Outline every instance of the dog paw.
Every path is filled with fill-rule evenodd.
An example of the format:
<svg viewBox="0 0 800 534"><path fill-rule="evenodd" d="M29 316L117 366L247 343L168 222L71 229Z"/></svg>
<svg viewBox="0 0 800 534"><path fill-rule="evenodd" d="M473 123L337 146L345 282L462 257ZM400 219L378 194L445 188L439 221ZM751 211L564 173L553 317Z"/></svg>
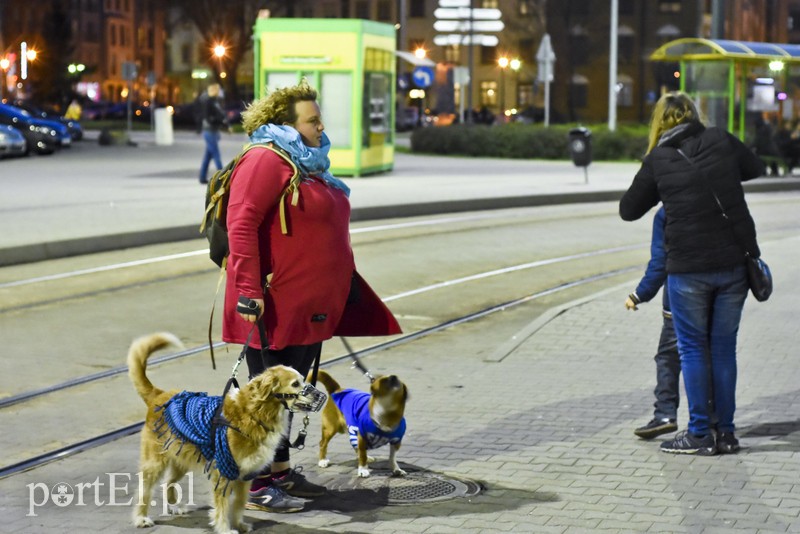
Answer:
<svg viewBox="0 0 800 534"><path fill-rule="evenodd" d="M237 529L239 533L243 533L250 532L253 528L251 524L246 522L241 522L237 525Z"/></svg>
<svg viewBox="0 0 800 534"><path fill-rule="evenodd" d="M169 504L167 510L169 515L173 515L178 516L186 515L189 511L187 509L181 506L177 505L173 505Z"/></svg>
<svg viewBox="0 0 800 534"><path fill-rule="evenodd" d="M330 460L326 458L324 459L320 459L318 462L318 466L324 468L325 468L329 467L330 463Z"/></svg>
<svg viewBox="0 0 800 534"><path fill-rule="evenodd" d="M134 526L138 528L148 528L154 526L154 522L151 518L144 516L134 517Z"/></svg>
<svg viewBox="0 0 800 534"><path fill-rule="evenodd" d="M357 471L358 477L365 478L369 477L370 476L370 472L369 468L359 466Z"/></svg>
<svg viewBox="0 0 800 534"><path fill-rule="evenodd" d="M396 477L403 477L407 476L407 472L402 469L398 467L398 468L393 469L392 474Z"/></svg>

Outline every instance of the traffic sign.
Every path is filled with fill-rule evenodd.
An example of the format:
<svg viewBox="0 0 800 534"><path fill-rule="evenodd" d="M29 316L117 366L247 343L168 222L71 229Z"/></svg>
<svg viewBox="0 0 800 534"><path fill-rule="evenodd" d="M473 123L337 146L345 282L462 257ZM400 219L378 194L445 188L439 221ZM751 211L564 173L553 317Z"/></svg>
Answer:
<svg viewBox="0 0 800 534"><path fill-rule="evenodd" d="M425 66L417 66L413 71L412 75L412 79L415 85L420 88L426 88L433 84L434 74L433 68Z"/></svg>

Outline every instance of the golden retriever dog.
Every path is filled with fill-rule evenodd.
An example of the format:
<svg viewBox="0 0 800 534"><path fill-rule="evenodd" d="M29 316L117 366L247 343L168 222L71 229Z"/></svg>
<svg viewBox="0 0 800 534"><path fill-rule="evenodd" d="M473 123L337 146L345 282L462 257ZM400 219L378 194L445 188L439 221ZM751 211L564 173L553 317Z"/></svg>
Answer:
<svg viewBox="0 0 800 534"><path fill-rule="evenodd" d="M147 359L154 351L170 346L181 347L180 341L172 334L158 333L135 340L129 350L127 360L130 378L136 390L147 406L146 420L141 433L141 451L140 464L143 492L132 516L135 527L149 527L155 524L147 514L154 485L166 474L167 502L171 514L183 514L174 486L187 472L202 468L208 473L213 490L213 506L209 513L212 527L216 533L249 532L252 526L242 520L251 482L247 477L256 473L271 461L284 431L284 409L307 411L308 391L316 391L322 397L316 410L323 404L324 394L306 385L300 373L286 366L271 367L239 389L233 388L224 397L211 397L203 393L165 391L153 386L145 372ZM205 433L207 439L195 439Z"/></svg>
<svg viewBox="0 0 800 534"><path fill-rule="evenodd" d="M396 458L406 427L404 412L408 396L407 386L394 375L377 377L371 384L369 393L353 389L343 389L325 370L319 370L318 378L330 394L321 414L322 427L318 466L327 467L331 464L327 456L328 445L333 436L339 433L349 433L350 441L356 452L358 461L358 477L370 477L368 462L375 461L366 451L388 444L390 448L389 457L390 468L395 476L404 476L408 474L398 466Z"/></svg>

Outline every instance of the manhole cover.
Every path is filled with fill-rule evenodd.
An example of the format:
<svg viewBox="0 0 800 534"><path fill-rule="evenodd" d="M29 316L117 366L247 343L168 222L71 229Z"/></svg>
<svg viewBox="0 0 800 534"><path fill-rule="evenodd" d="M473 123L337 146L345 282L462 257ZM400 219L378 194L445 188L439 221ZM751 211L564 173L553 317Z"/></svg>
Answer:
<svg viewBox="0 0 800 534"><path fill-rule="evenodd" d="M378 500L385 505L405 505L443 501L462 497L478 495L482 488L480 484L469 480L456 478L425 471L411 471L404 467L408 473L406 477L394 477L389 470L372 470L371 476L367 478L354 478L340 481L329 486L330 489L345 490L357 490L360 500L365 497L364 493L372 493L374 498L368 500Z"/></svg>

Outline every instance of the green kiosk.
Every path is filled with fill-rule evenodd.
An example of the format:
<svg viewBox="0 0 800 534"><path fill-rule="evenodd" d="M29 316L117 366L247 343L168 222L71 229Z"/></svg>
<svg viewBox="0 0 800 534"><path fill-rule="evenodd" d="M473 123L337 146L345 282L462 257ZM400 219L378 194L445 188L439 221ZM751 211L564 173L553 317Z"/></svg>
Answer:
<svg viewBox="0 0 800 534"><path fill-rule="evenodd" d="M394 160L395 30L393 25L358 19L319 19L261 18L256 21L254 37L255 95L259 98L278 88L296 84L304 77L317 90L326 132L331 141L331 171L337 175L356 176L393 169Z"/></svg>

